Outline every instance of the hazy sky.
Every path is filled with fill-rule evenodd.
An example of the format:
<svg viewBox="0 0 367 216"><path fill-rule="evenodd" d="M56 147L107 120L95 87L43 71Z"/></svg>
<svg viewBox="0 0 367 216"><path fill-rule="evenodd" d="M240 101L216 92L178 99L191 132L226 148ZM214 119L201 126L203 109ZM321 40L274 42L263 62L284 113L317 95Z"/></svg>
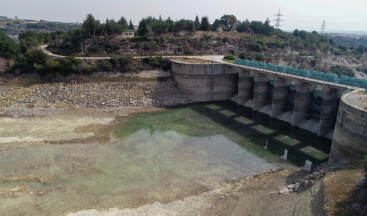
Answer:
<svg viewBox="0 0 367 216"><path fill-rule="evenodd" d="M326 18L326 31L367 31L367 0L144 0L1 0L0 5L0 15L11 17L18 16L19 18L40 19L53 21L76 22L82 22L87 14L91 13L98 19L103 21L107 18L119 19L120 15L132 20L136 26L142 17L151 16L161 16L165 19L169 16L173 19L179 19L183 18L194 19L196 15L203 16L208 16L211 21L225 14L234 14L240 20L259 20L264 21L268 16L270 20L276 19L274 16L280 7L283 16L282 29L289 30L293 30L294 28L320 31L323 19Z"/></svg>

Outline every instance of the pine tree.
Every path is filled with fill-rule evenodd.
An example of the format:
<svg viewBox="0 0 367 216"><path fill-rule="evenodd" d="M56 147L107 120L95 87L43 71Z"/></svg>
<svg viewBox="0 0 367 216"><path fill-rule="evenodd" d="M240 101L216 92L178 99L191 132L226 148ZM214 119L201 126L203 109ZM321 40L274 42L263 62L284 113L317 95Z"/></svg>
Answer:
<svg viewBox="0 0 367 216"><path fill-rule="evenodd" d="M201 21L200 30L205 31L209 31L210 29L210 25L208 17L204 16L206 17L202 17Z"/></svg>
<svg viewBox="0 0 367 216"><path fill-rule="evenodd" d="M196 16L194 24L195 25L195 29L198 30L200 29L200 24L201 26L199 19L199 18L200 17Z"/></svg>
<svg viewBox="0 0 367 216"><path fill-rule="evenodd" d="M134 30L134 26L131 20L130 19L129 28L129 29Z"/></svg>

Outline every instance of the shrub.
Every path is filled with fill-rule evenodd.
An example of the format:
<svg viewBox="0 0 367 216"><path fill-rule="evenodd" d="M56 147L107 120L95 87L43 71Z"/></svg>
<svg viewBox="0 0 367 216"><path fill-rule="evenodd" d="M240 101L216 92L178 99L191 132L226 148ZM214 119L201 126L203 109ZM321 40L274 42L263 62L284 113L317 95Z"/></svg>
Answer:
<svg viewBox="0 0 367 216"><path fill-rule="evenodd" d="M0 57L3 57L7 59L14 59L18 57L19 53L19 47L17 43L12 39L6 35L3 31L0 31Z"/></svg>
<svg viewBox="0 0 367 216"><path fill-rule="evenodd" d="M227 36L222 39L223 43L225 43L229 42L229 38Z"/></svg>
<svg viewBox="0 0 367 216"><path fill-rule="evenodd" d="M233 55L229 54L230 55L225 55L224 58L225 60L229 60L232 61L236 59L237 58Z"/></svg>
<svg viewBox="0 0 367 216"><path fill-rule="evenodd" d="M113 57L110 61L113 66L115 70L120 70L122 72L126 72L135 70L134 69L133 60L133 56L131 55L124 55L114 58Z"/></svg>
<svg viewBox="0 0 367 216"><path fill-rule="evenodd" d="M105 46L105 49L107 53L112 53L118 50L119 50L119 46L116 44L107 43Z"/></svg>
<svg viewBox="0 0 367 216"><path fill-rule="evenodd" d="M113 66L110 61L106 60L99 60L97 63L97 69L101 71L111 71L113 70Z"/></svg>
<svg viewBox="0 0 367 216"><path fill-rule="evenodd" d="M314 67L315 67L317 63L317 59L312 59L310 62L311 66Z"/></svg>
<svg viewBox="0 0 367 216"><path fill-rule="evenodd" d="M338 65L330 67L330 70L334 73L338 75L343 75L347 76L354 77L355 75L354 71L350 68L346 66L342 65Z"/></svg>
<svg viewBox="0 0 367 216"><path fill-rule="evenodd" d="M12 71L18 71L21 73L34 72L41 73L43 65L45 65L45 64L47 60L47 56L42 50L36 49L32 49L28 51L22 57L18 58L12 68Z"/></svg>
<svg viewBox="0 0 367 216"><path fill-rule="evenodd" d="M202 37L202 39L206 40L210 40L213 36L208 34L204 34Z"/></svg>
<svg viewBox="0 0 367 216"><path fill-rule="evenodd" d="M257 52L261 52L263 50L261 45L260 45L256 43L253 43L249 45L250 50Z"/></svg>
<svg viewBox="0 0 367 216"><path fill-rule="evenodd" d="M260 54L256 54L255 57L256 61L264 61L265 59L264 55Z"/></svg>
<svg viewBox="0 0 367 216"><path fill-rule="evenodd" d="M241 54L240 52L239 58L244 59L250 60L253 59L253 55L251 53L243 52Z"/></svg>
<svg viewBox="0 0 367 216"><path fill-rule="evenodd" d="M171 64L169 60L168 59L164 59L161 57L151 57L147 58L144 58L143 61L144 62L148 64L154 68L160 68L166 71L171 69Z"/></svg>

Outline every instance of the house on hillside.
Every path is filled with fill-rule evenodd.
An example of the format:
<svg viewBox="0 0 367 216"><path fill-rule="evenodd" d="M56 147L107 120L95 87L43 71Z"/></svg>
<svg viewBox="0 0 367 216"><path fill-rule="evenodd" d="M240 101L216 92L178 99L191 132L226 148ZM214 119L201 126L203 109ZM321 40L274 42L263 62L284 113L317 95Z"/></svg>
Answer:
<svg viewBox="0 0 367 216"><path fill-rule="evenodd" d="M129 29L125 30L122 34L122 37L125 38L130 38L135 37L135 31L131 29Z"/></svg>

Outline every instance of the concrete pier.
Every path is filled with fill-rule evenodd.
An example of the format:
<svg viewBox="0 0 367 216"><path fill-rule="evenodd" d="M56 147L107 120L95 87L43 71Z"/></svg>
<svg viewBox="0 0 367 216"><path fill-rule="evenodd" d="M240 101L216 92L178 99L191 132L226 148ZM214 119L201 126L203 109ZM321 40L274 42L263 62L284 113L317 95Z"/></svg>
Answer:
<svg viewBox="0 0 367 216"><path fill-rule="evenodd" d="M320 122L319 126L318 133L319 136L323 136L327 135L328 132L334 128L336 118L336 114L338 105L337 103L336 94L337 90L335 89L330 88L326 86L322 86L323 96L323 100L321 108L320 117Z"/></svg>
<svg viewBox="0 0 367 216"><path fill-rule="evenodd" d="M239 105L243 105L245 102L253 97L252 87L253 83L253 79L252 76L253 72L246 70L248 71L241 71L243 72L239 73L238 84L238 95L237 102Z"/></svg>
<svg viewBox="0 0 367 216"><path fill-rule="evenodd" d="M286 81L284 78L278 77L274 77L274 84L273 95L272 106L271 117L276 117L287 110L287 105L288 93Z"/></svg>
<svg viewBox="0 0 367 216"><path fill-rule="evenodd" d="M296 91L295 102L293 111L292 126L299 126L301 123L306 117L306 116L310 109L311 103L311 99L312 85L308 83L300 81L299 81L297 82L296 83L297 87Z"/></svg>
<svg viewBox="0 0 367 216"><path fill-rule="evenodd" d="M266 105L266 101L268 94L268 84L269 78L266 74L257 72L255 72L254 75L255 75L254 82L254 90L253 105L253 109L255 110L259 110L264 106Z"/></svg>

